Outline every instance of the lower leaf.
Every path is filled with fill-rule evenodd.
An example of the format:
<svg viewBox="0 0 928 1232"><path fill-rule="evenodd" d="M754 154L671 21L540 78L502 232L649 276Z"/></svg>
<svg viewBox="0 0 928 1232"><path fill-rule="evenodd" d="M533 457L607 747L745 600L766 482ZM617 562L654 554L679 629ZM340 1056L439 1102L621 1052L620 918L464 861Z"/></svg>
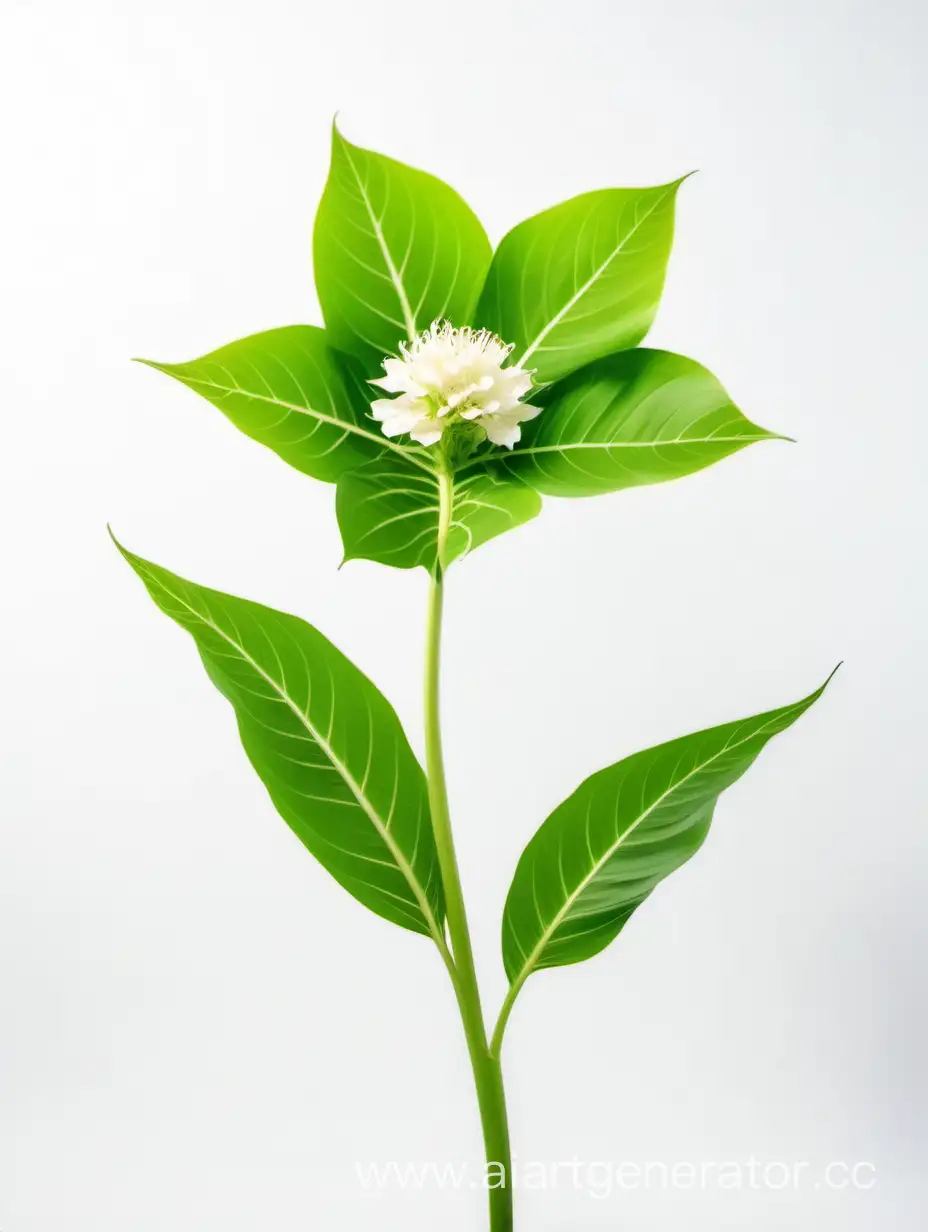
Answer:
<svg viewBox="0 0 928 1232"><path fill-rule="evenodd" d="M633 755L591 776L547 818L526 848L518 864L505 907L503 925L503 958L512 987L508 1005L531 973L541 968L577 963L602 951L618 934L632 914L660 882L689 859L705 841L719 794L746 771L772 736L786 729L818 699L829 681L819 689L793 705L693 734Z"/></svg>
<svg viewBox="0 0 928 1232"><path fill-rule="evenodd" d="M194 584L117 546L143 582L157 606L193 636L210 679L234 707L244 749L281 815L309 850L353 896L377 914L409 930L442 939L444 900L429 810L426 780L392 708L375 686L317 630L297 617Z"/></svg>

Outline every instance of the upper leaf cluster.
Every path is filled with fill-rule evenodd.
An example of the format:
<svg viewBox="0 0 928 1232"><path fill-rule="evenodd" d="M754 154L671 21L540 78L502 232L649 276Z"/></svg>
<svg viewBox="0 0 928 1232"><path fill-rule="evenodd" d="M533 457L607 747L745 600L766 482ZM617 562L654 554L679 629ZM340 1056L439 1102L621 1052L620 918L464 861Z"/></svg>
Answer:
<svg viewBox="0 0 928 1232"><path fill-rule="evenodd" d="M653 188L589 191L514 226L494 252L476 215L452 188L432 176L350 143L333 127L332 162L314 228L315 279L326 328L298 324L249 336L184 364L150 364L183 382L217 406L238 428L308 475L338 485L337 510L346 559L361 557L403 568L444 565L540 512L540 495L589 496L687 475L773 434L748 421L705 367L676 354L639 348L657 312L672 242L677 181ZM369 412L372 379L405 342L441 319L491 330L513 347L513 363L533 369L544 408L512 450L484 446L454 465L452 481L443 488L441 471L448 463L437 449L388 440Z"/></svg>

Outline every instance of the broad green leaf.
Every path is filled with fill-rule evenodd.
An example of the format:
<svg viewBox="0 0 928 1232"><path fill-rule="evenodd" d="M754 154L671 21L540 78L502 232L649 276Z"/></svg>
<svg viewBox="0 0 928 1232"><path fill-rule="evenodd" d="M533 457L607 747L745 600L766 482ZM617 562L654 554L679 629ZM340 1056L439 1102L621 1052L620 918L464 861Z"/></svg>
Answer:
<svg viewBox="0 0 928 1232"><path fill-rule="evenodd" d="M545 391L546 405L540 416L523 426L523 438L503 461L505 466L541 492L564 497L584 497L669 480L696 472L758 440L783 439L748 421L714 376L695 361L667 352L642 348L621 352L596 361Z"/></svg>
<svg viewBox="0 0 928 1232"><path fill-rule="evenodd" d="M244 433L272 450L297 469L323 481L335 481L342 473L389 450L400 449L386 441L369 415L370 391L354 361L333 351L321 329L309 326L291 326L267 331L236 341L195 360L178 365L141 361L178 379L214 404Z"/></svg>
<svg viewBox="0 0 928 1232"><path fill-rule="evenodd" d="M545 821L526 848L518 864L505 907L503 927L503 960L511 985L508 1007L528 976L535 970L579 962L601 952L617 935L634 911L660 882L689 859L705 840L718 796L747 770L771 737L789 727L818 699L828 682L796 704L690 735L633 755L589 777Z"/></svg>
<svg viewBox="0 0 928 1232"><path fill-rule="evenodd" d="M193 636L209 677L234 708L244 749L281 815L309 850L352 895L377 914L411 931L442 938L443 893L431 825L425 779L392 708L376 687L312 626L293 616L191 583L116 545L144 583L157 606Z"/></svg>
<svg viewBox="0 0 928 1232"><path fill-rule="evenodd" d="M521 223L505 236L494 256L476 315L476 323L497 333L505 342L514 344L514 363L535 369L538 383L549 383L606 354L636 345L646 335L655 315L663 286L673 235L674 200L681 180L664 186L640 189L608 189L580 195Z"/></svg>
<svg viewBox="0 0 928 1232"><path fill-rule="evenodd" d="M400 568L423 566L430 570L436 562L441 537L444 541L441 557L445 566L486 541L533 518L542 508L539 494L518 479L507 475L499 466L480 467L455 480L448 519L442 517L440 481L437 474L393 455L366 464L342 477L337 487L337 513L347 560L363 558Z"/></svg>
<svg viewBox="0 0 928 1232"><path fill-rule="evenodd" d="M447 318L457 325L468 324L489 265L491 248L480 222L458 194L437 178L371 151L350 144L333 125L332 159L328 181L319 207L314 230L314 262L316 286L326 325L334 345L361 358L369 375L379 369L385 356L396 354L399 343L428 328L434 320Z"/></svg>

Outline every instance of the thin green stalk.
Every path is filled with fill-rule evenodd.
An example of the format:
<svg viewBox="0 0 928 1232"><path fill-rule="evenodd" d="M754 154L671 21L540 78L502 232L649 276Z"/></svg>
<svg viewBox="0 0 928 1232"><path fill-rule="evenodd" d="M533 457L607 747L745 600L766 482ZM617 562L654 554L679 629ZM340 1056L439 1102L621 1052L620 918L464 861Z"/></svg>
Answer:
<svg viewBox="0 0 928 1232"><path fill-rule="evenodd" d="M516 999L525 981L524 976L510 985L499 1014L489 1047L490 1054L498 1060L500 1059L504 1035L509 1018Z"/></svg>
<svg viewBox="0 0 928 1232"><path fill-rule="evenodd" d="M448 929L453 957L453 980L474 1076L488 1165L490 1232L513 1232L513 1218L510 1147L503 1080L499 1058L490 1055L465 906L452 833L442 748L439 697L440 653L444 584L444 550L451 519L452 478L444 468L440 474L439 559L431 575L426 637L424 710L427 772L432 820L445 893Z"/></svg>

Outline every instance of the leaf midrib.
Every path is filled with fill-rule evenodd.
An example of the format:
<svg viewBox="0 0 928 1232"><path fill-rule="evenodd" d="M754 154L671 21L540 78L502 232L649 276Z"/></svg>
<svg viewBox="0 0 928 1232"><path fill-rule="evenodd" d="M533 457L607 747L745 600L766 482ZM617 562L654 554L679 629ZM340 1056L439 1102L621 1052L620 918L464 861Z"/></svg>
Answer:
<svg viewBox="0 0 928 1232"><path fill-rule="evenodd" d="M416 336L416 321L402 279L393 259L379 220L374 210L366 188L351 157L347 143L342 140L341 145L366 209L391 280L398 297L403 315L409 342L413 341Z"/></svg>
<svg viewBox="0 0 928 1232"><path fill-rule="evenodd" d="M777 438L774 434L763 432L757 435L672 438L661 440L626 442L622 441L611 443L596 441L572 442L540 446L533 446L522 449L515 448L505 453L501 452L487 455L467 464L460 473L483 466L487 467L492 463L507 463L513 458L543 453L564 453L582 449L605 450L611 451L625 449L653 449L669 446L724 444L749 444Z"/></svg>
<svg viewBox="0 0 928 1232"><path fill-rule="evenodd" d="M336 754L329 743L313 725L303 709L296 704L284 687L259 665L241 644L231 637L217 624L188 603L183 597L167 587L164 581L145 569L150 579L186 609L192 616L219 636L236 651L249 666L275 690L334 766L381 837L413 892L433 939L442 946L443 937L429 902L410 864L390 833L388 827L342 760Z"/></svg>
<svg viewBox="0 0 928 1232"><path fill-rule="evenodd" d="M307 415L328 424L359 436L396 453L431 475L435 473L432 467L418 458L412 450L396 444L386 437L367 430L351 422L329 415L312 407L291 403L275 396L265 395L236 386L227 386L208 378L185 375L181 379L186 383L192 385L200 385L218 392L237 396L276 406L293 413Z"/></svg>

